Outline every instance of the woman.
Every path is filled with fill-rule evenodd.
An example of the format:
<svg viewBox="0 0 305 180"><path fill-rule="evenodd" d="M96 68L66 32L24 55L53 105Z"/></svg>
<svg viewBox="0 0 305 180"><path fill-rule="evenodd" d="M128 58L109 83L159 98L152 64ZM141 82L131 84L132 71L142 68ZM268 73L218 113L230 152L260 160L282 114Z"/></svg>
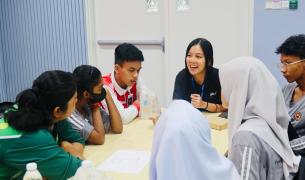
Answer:
<svg viewBox="0 0 305 180"><path fill-rule="evenodd" d="M218 154L211 144L210 130L208 122L201 113L185 100L175 100L169 107L166 112L162 114L155 128L151 157L150 170L150 179L153 180L184 180L188 179L195 180L220 180L224 179L229 180L236 180L240 179L238 174L233 164L223 156Z"/></svg>
<svg viewBox="0 0 305 180"><path fill-rule="evenodd" d="M83 158L83 146L84 142L77 132L73 130L69 123L65 120L74 110L77 99L76 86L71 73L60 71L46 71L39 76L33 83L32 88L23 91L17 97L16 104L7 111L1 120L2 128L5 127L0 136L0 179L20 179L25 172L27 163L32 162L36 162L39 170L43 177L50 179L66 179L74 175L80 165Z"/></svg>
<svg viewBox="0 0 305 180"><path fill-rule="evenodd" d="M229 133L229 158L233 161L243 180L253 179L266 180L278 180L291 179L291 174L297 172L300 158L295 156L289 144L287 133L288 123L290 118L288 114L280 87L275 79L262 62L255 58L249 57L240 57L233 60L223 65L220 69L220 79L223 97L223 103L228 105Z"/></svg>
<svg viewBox="0 0 305 180"><path fill-rule="evenodd" d="M190 43L187 48L185 58L185 68L179 72L176 77L174 90L173 95L173 99L181 99L185 100L189 102L196 108L200 110L204 110L212 112L221 112L225 110L221 104L221 90L218 73L218 69L213 67L213 49L211 43L207 40L203 38L197 38Z"/></svg>

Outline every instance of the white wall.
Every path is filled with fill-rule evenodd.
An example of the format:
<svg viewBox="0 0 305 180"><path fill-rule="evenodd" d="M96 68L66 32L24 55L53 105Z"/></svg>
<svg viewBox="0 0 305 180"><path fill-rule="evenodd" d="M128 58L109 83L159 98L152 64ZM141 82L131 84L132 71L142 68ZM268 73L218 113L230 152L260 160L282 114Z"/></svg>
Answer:
<svg viewBox="0 0 305 180"><path fill-rule="evenodd" d="M184 67L184 62L185 52L189 42L198 37L203 37L207 39L212 43L214 52L214 66L218 67L224 63L235 57L241 56L252 55L253 4L253 0L218 1L198 0L190 0L191 10L190 12L177 12L175 8L175 1L169 1L168 8L169 9L168 18L165 23L168 27L166 53L167 53L166 66L169 71L166 78L167 92L166 96L171 97L172 95L175 77L178 72Z"/></svg>
<svg viewBox="0 0 305 180"><path fill-rule="evenodd" d="M161 49L148 49L141 47L144 51L144 57L152 56L152 53L160 55L155 56L156 62L148 59L149 63L143 67L146 82L154 82L156 78L160 79L157 74L163 74L160 83L151 86L158 89L153 89L158 92L162 91L164 100L162 105L165 106L171 101L175 77L178 72L184 67L184 58L186 48L189 42L198 37L203 37L208 39L212 44L214 48L214 64L216 67L233 58L239 56L252 55L253 4L253 0L218 1L198 0L190 0L190 6L191 10L188 12L180 12L176 11L176 1L172 0L164 1L160 1L161 7L159 13L149 13L145 12L144 1L140 0L134 1L129 0L123 1L115 0L111 1L101 0L97 0L93 2L95 9L95 20L90 23L95 25L95 30L87 33L94 33L96 37L91 37L90 43L94 42L96 46L89 51L96 51L96 57L90 58L89 63L102 67L103 72L111 71L113 66L113 47L107 47L101 52L101 47L96 44L97 39L128 39L132 40L141 39L159 39L165 36L165 52L162 56ZM153 63L159 63L158 68L154 68ZM104 13L109 15L100 16ZM140 3L135 6L135 2ZM111 29L106 32L106 28ZM125 35L127 31L130 35ZM151 31L158 32L153 34ZM163 58L161 60L156 58Z"/></svg>
<svg viewBox="0 0 305 180"><path fill-rule="evenodd" d="M254 12L255 12L254 21L254 46L254 56L257 57L263 61L278 81L283 87L287 82L280 71L275 64L279 62L279 56L274 53L277 47L286 39L290 36L296 34L304 33L305 27L305 23L303 23L305 18L305 1L298 1L298 10L288 10L290 9L282 10L269 10L265 9L265 1L255 1Z"/></svg>

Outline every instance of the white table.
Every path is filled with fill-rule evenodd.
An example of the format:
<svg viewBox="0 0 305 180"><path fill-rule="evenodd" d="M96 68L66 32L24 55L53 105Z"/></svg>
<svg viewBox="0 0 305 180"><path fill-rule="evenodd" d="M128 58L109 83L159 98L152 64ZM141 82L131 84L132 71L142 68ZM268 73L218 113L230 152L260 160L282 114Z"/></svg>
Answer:
<svg viewBox="0 0 305 180"><path fill-rule="evenodd" d="M149 152L151 151L154 126L151 120L145 120L137 119L127 125L124 125L123 134L107 134L105 140L105 145L89 145L85 147L84 156L88 159L92 161L96 166L101 163L115 152L119 150L125 149L134 150L141 150ZM212 129L211 131L212 143L213 145L219 153L223 154L226 152L228 144L227 135L227 129L221 131ZM137 174L118 173L110 172L105 172L105 175L112 178L114 180L143 180L148 179L149 169L149 165L148 163L141 172ZM208 114L207 116L210 120L213 118L219 118L214 114Z"/></svg>

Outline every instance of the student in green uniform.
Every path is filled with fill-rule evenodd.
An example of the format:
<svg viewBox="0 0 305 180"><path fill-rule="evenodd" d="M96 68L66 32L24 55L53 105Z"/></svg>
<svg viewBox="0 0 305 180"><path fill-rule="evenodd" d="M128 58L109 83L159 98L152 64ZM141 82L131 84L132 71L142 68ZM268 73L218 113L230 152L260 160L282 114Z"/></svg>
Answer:
<svg viewBox="0 0 305 180"><path fill-rule="evenodd" d="M76 86L71 73L60 71L46 71L39 76L33 83L32 88L23 91L16 97L16 104L5 112L3 119L0 119L0 179L21 179L25 172L27 163L32 162L36 162L39 170L42 176L50 180L55 179L66 179L74 175L81 163L83 156L84 141L77 132L74 131L69 123L65 119L70 116L75 107L77 99Z"/></svg>

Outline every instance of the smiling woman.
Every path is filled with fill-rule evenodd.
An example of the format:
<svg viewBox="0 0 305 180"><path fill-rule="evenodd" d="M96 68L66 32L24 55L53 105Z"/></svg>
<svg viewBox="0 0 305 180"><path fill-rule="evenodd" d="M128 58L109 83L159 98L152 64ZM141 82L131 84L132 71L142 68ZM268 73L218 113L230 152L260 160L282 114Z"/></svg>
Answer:
<svg viewBox="0 0 305 180"><path fill-rule="evenodd" d="M185 100L189 102L196 108L200 110L204 110L212 112L219 112L227 110L221 105L221 90L218 73L218 69L213 67L213 49L211 43L207 40L203 38L197 38L190 43L187 48L185 58L185 68L179 72L176 77L174 90L173 95L173 99L181 99Z"/></svg>

